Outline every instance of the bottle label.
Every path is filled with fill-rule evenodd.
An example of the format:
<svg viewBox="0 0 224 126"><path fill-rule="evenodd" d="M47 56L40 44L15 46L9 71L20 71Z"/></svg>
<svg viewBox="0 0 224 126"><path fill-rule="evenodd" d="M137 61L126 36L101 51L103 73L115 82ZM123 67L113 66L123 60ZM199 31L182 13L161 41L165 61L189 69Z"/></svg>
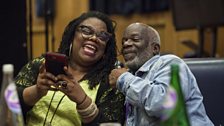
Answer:
<svg viewBox="0 0 224 126"><path fill-rule="evenodd" d="M162 113L161 120L167 120L172 114L174 109L175 109L177 102L178 97L176 92L175 89L171 86L170 85L167 91L167 94L165 98L164 102L162 106Z"/></svg>
<svg viewBox="0 0 224 126"><path fill-rule="evenodd" d="M20 104L16 88L15 83L10 83L7 87L4 93L7 105L10 110L14 113L20 114L22 113Z"/></svg>

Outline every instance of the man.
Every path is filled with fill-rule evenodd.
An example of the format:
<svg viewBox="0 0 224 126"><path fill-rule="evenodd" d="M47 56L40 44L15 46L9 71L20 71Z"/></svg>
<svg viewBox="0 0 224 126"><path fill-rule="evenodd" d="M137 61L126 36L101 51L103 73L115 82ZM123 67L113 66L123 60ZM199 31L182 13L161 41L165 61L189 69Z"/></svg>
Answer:
<svg viewBox="0 0 224 126"><path fill-rule="evenodd" d="M115 69L111 71L110 78L110 83L112 87L117 87L126 97L126 101L129 105L126 122L128 126L159 126L159 119L162 114L161 109L162 104L165 97L170 80L170 64L179 64L181 67L181 72L180 74L182 90L185 97L185 101L188 112L190 122L192 126L214 126L210 120L207 116L205 110L202 100L203 98L197 85L195 78L183 60L173 55L166 55L160 56L160 39L159 35L157 31L151 27L141 23L134 23L129 25L124 32L122 42L122 53L126 63L124 64L129 68L129 72L125 68Z"/></svg>

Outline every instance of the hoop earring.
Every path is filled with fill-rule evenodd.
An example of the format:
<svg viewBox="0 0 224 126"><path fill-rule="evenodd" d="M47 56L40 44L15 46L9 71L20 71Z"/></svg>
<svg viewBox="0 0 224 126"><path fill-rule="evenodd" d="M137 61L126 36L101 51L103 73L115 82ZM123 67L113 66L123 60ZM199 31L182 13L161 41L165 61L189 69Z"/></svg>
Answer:
<svg viewBox="0 0 224 126"><path fill-rule="evenodd" d="M71 42L69 49L69 58L72 52L72 48L73 44Z"/></svg>

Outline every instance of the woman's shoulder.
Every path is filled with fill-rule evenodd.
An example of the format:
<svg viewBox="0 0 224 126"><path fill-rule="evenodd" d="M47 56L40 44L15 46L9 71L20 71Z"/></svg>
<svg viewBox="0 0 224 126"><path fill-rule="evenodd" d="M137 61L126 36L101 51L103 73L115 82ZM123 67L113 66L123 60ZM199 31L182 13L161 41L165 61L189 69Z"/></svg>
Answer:
<svg viewBox="0 0 224 126"><path fill-rule="evenodd" d="M35 58L30 61L30 63L35 64L42 64L45 60L45 59L44 55L42 55L40 56Z"/></svg>
<svg viewBox="0 0 224 126"><path fill-rule="evenodd" d="M25 65L23 66L18 74L15 78L15 83L18 85L29 86L33 84L34 83L35 83L37 75L38 75L39 71L40 65L44 63L45 59L44 56L41 56L37 57L31 60Z"/></svg>

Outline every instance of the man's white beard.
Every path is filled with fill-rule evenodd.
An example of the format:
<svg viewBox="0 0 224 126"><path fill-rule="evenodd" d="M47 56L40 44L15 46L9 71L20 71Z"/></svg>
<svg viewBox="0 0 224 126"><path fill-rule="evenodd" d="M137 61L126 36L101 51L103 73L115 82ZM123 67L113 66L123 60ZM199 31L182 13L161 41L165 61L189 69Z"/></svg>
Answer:
<svg viewBox="0 0 224 126"><path fill-rule="evenodd" d="M139 52L136 57L132 60L128 61L125 62L127 63L125 63L128 68L132 71L137 71L146 61L150 59L151 55L151 54L146 48L144 49L142 50L144 51Z"/></svg>

